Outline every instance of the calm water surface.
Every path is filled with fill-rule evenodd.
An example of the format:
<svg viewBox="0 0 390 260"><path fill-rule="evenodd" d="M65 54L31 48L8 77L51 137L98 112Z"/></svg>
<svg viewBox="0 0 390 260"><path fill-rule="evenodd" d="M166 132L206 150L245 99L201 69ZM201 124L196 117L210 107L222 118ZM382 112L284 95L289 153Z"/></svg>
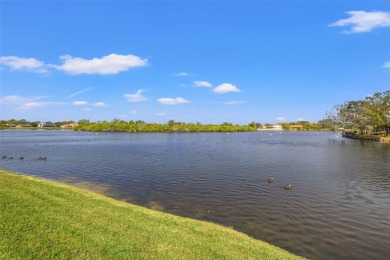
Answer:
<svg viewBox="0 0 390 260"><path fill-rule="evenodd" d="M154 134L100 133L61 131L28 131L0 130L1 155L14 156L13 160L1 159L1 168L78 185L82 184L100 191L115 198L179 215L220 223L303 256L316 259L390 259L390 146L378 143L344 139L337 134L321 132L281 132L227 133ZM292 190L283 189L288 182L294 186ZM265 180L273 176L274 182L270 184ZM36 159L42 156L47 156L47 161ZM19 156L24 156L25 160L19 160Z"/></svg>

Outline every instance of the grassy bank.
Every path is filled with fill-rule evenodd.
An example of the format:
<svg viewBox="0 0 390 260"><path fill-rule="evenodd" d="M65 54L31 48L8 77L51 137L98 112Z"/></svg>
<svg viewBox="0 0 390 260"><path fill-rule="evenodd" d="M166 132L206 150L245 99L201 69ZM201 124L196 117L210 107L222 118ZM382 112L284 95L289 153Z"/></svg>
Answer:
<svg viewBox="0 0 390 260"><path fill-rule="evenodd" d="M209 259L300 259L283 250L230 229L214 224L175 216L151 210L119 201L88 191L62 184L30 177L17 175L0 169L0 259L40 259L45 258L68 259Z"/></svg>

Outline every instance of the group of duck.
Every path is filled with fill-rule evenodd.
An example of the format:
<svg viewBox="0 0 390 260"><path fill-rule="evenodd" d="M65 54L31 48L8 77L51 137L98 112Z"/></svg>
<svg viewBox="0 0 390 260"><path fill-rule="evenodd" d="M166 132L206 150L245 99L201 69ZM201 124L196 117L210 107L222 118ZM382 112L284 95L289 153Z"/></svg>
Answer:
<svg viewBox="0 0 390 260"><path fill-rule="evenodd" d="M6 156L2 156L2 159L14 159L14 157L9 157L5 155ZM46 160L47 159L46 155L45 157L40 157L36 159L38 160ZM23 160L24 160L24 156L22 156L18 159Z"/></svg>
<svg viewBox="0 0 390 260"><path fill-rule="evenodd" d="M290 184L288 184L284 186L284 189L289 190L293 189L292 188L292 185ZM272 177L268 177L270 178L267 178L267 182L270 184L273 183L274 179Z"/></svg>

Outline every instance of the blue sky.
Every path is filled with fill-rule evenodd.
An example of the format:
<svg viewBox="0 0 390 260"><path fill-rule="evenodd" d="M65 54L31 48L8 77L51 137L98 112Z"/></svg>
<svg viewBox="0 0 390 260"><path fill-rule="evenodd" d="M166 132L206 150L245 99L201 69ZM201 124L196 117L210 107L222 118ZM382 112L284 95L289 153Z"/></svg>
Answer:
<svg viewBox="0 0 390 260"><path fill-rule="evenodd" d="M1 69L0 118L54 121L88 119L92 121L118 119L127 120L143 120L149 122L166 122L171 119L186 122L247 124L253 121L264 123L289 122L304 120L315 122L324 118L326 111L346 100L362 99L367 95L390 89L390 3L386 1L200 1L196 2L164 1L1 1Z"/></svg>

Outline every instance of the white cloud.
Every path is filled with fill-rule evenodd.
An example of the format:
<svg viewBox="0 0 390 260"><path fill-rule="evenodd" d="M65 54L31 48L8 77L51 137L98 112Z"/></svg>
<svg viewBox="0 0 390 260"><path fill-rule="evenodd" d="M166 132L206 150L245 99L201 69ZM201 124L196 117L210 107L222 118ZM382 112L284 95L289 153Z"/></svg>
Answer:
<svg viewBox="0 0 390 260"><path fill-rule="evenodd" d="M235 85L228 83L224 83L213 89L213 91L214 93L223 94L231 92L240 92L242 91L235 86Z"/></svg>
<svg viewBox="0 0 390 260"><path fill-rule="evenodd" d="M89 103L86 101L74 101L73 104L77 106L87 105Z"/></svg>
<svg viewBox="0 0 390 260"><path fill-rule="evenodd" d="M344 31L344 33L357 33L368 32L376 28L385 27L390 27L390 13L378 11L367 12L365 11L350 11L345 13L351 16L346 19L342 19L335 22L328 26L349 26L351 27L349 31Z"/></svg>
<svg viewBox="0 0 390 260"><path fill-rule="evenodd" d="M5 96L1 97L1 103L6 104L21 103L28 102L32 99L30 98L23 97L16 95L8 95L10 96Z"/></svg>
<svg viewBox="0 0 390 260"><path fill-rule="evenodd" d="M29 110L35 108L44 106L45 105L41 102L28 102L30 103L23 104L20 108L20 109Z"/></svg>
<svg viewBox="0 0 390 260"><path fill-rule="evenodd" d="M95 107L106 107L107 105L103 102L97 102L92 105Z"/></svg>
<svg viewBox="0 0 390 260"><path fill-rule="evenodd" d="M386 62L384 65L385 68L390 68L390 62Z"/></svg>
<svg viewBox="0 0 390 260"><path fill-rule="evenodd" d="M86 101L73 101L73 105L78 106L83 106L88 105L96 107L106 107L107 105L103 102L98 102L91 104L90 104ZM85 111L87 111L86 109Z"/></svg>
<svg viewBox="0 0 390 260"><path fill-rule="evenodd" d="M34 102L30 102L26 103L19 107L21 109L27 110L40 107L47 106L65 105L70 105L70 103L60 102L38 102L32 101Z"/></svg>
<svg viewBox="0 0 390 260"><path fill-rule="evenodd" d="M303 118L298 118L297 121L309 121L307 119Z"/></svg>
<svg viewBox="0 0 390 260"><path fill-rule="evenodd" d="M57 69L66 72L70 74L100 74L104 75L113 74L117 74L120 72L129 70L131 68L138 67L142 67L147 65L147 59L142 59L139 57L131 54L127 55L112 54L105 56L99 58L94 58L90 60L85 59L77 57L75 58L69 55L65 55L60 57L61 60L63 60L64 64L60 66L56 66Z"/></svg>
<svg viewBox="0 0 390 260"><path fill-rule="evenodd" d="M286 118L284 117L278 117L277 116L276 121L281 122L287 121L286 120Z"/></svg>
<svg viewBox="0 0 390 260"><path fill-rule="evenodd" d="M0 102L3 104L15 105L19 105L18 109L29 110L35 108L46 106L61 105L71 105L71 103L61 102L45 102L39 100L50 97L48 96L40 96L28 97L24 97L17 95L11 95L7 96L4 96L0 98Z"/></svg>
<svg viewBox="0 0 390 260"><path fill-rule="evenodd" d="M188 103L191 102L183 98L179 97L176 98L163 98L157 99L158 102L163 105L175 105Z"/></svg>
<svg viewBox="0 0 390 260"><path fill-rule="evenodd" d="M39 73L43 73L47 72L45 63L34 58L24 58L13 56L2 56L4 57L0 57L0 63L9 67L13 70L26 70Z"/></svg>
<svg viewBox="0 0 390 260"><path fill-rule="evenodd" d="M147 60L131 54L127 55L111 54L100 58L94 58L89 60L77 57L73 57L69 55L64 55L59 58L63 61L63 65L55 65L47 64L34 58L25 58L14 56L6 56L0 57L0 63L9 67L14 70L26 70L39 73L43 73L48 72L47 68L53 68L71 74L100 74L104 75L113 74L117 74L120 72L129 70L131 68L147 66ZM87 89L80 92L73 93L70 97L89 90Z"/></svg>
<svg viewBox="0 0 390 260"><path fill-rule="evenodd" d="M84 108L81 110L85 111L90 112L88 111L93 111L93 109L89 108Z"/></svg>
<svg viewBox="0 0 390 260"><path fill-rule="evenodd" d="M193 84L194 87L212 87L212 84L206 81L194 81Z"/></svg>
<svg viewBox="0 0 390 260"><path fill-rule="evenodd" d="M164 112L160 112L155 115L161 116L165 116L168 115Z"/></svg>
<svg viewBox="0 0 390 260"><path fill-rule="evenodd" d="M230 105L234 105L243 104L247 102L245 101L228 101L230 102L226 102L223 104Z"/></svg>
<svg viewBox="0 0 390 260"><path fill-rule="evenodd" d="M8 96L4 96L0 98L0 103L5 104L23 104L35 102L35 101L49 97L50 96L41 96L25 97L17 95L10 95Z"/></svg>
<svg viewBox="0 0 390 260"><path fill-rule="evenodd" d="M136 110L131 110L131 114L137 114L139 112Z"/></svg>
<svg viewBox="0 0 390 260"><path fill-rule="evenodd" d="M126 94L122 95L127 99L128 102L143 102L148 100L149 99L145 96L141 95L143 91L144 90L136 90L138 91L134 94Z"/></svg>
<svg viewBox="0 0 390 260"><path fill-rule="evenodd" d="M67 98L71 98L75 96L83 93L90 90L92 88L88 88L84 89L80 91L74 93L68 96L70 97Z"/></svg>
<svg viewBox="0 0 390 260"><path fill-rule="evenodd" d="M189 73L185 72L182 72L178 73L172 74L173 76L180 77L185 77L189 75Z"/></svg>

